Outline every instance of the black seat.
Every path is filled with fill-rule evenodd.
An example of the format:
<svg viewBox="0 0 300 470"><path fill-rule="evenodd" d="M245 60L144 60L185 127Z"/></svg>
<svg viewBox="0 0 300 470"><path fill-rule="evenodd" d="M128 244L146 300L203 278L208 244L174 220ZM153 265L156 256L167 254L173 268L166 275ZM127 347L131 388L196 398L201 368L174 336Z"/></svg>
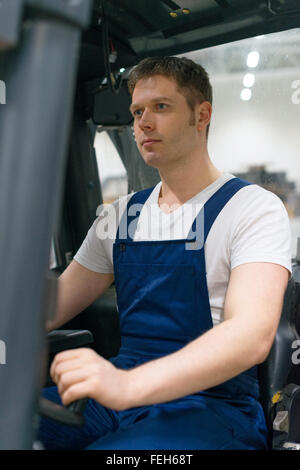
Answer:
<svg viewBox="0 0 300 470"><path fill-rule="evenodd" d="M300 339L297 330L297 325L300 320L300 283L293 276L289 282L285 294L281 318L275 338L270 352L267 359L258 368L258 374L260 390L260 399L264 410L269 432L269 447L282 446L284 442L295 442L295 439L300 439L294 432L291 435L291 423L295 418L295 412L299 417L300 424L300 400L295 410L296 401L295 400L300 383L300 376L298 364L293 364L292 358L294 350L295 340ZM293 404L293 411L290 409Z"/></svg>

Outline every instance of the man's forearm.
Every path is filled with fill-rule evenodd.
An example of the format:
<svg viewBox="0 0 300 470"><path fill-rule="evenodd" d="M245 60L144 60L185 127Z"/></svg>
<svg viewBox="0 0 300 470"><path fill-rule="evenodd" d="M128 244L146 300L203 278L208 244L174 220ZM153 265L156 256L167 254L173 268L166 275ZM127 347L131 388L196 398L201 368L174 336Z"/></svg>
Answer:
<svg viewBox="0 0 300 470"><path fill-rule="evenodd" d="M73 314L72 317L71 315L69 319L64 315L58 311L56 311L54 319L46 321L46 328L47 332L50 332L59 328L73 318Z"/></svg>
<svg viewBox="0 0 300 470"><path fill-rule="evenodd" d="M220 384L258 363L263 361L269 345L264 344L264 338L257 336L253 336L254 332L249 331L240 321L233 319L224 322L190 343L179 351L129 370L126 378L127 386L125 387L128 407L133 407L173 400Z"/></svg>
<svg viewBox="0 0 300 470"><path fill-rule="evenodd" d="M63 281L60 277L58 280L57 296L54 317L46 322L46 328L48 332L56 329L60 327L66 323L74 317L76 313L69 307L73 305L72 304L69 299L71 295L68 289L64 289Z"/></svg>
<svg viewBox="0 0 300 470"><path fill-rule="evenodd" d="M54 319L47 322L47 330L50 331L59 327L72 319L86 308L104 293L112 283L114 278L113 273L99 273L91 271L73 260L65 271L61 275L58 280L58 291L56 311Z"/></svg>

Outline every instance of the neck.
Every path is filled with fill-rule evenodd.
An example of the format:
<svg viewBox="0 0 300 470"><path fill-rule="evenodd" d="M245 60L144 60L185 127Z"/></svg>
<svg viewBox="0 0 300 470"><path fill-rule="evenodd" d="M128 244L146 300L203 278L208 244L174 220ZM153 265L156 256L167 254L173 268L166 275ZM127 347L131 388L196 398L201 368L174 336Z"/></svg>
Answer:
<svg viewBox="0 0 300 470"><path fill-rule="evenodd" d="M220 177L221 173L212 163L207 152L207 151L191 162L183 161L172 168L169 167L168 169L160 168L159 171L162 183L160 194L159 198L161 202L182 204L191 198L211 184Z"/></svg>

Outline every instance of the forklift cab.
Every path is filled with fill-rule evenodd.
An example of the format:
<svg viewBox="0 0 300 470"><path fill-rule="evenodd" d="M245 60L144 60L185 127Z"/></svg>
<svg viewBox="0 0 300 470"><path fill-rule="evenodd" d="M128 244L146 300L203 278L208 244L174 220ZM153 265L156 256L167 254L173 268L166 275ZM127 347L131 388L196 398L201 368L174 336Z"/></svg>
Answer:
<svg viewBox="0 0 300 470"><path fill-rule="evenodd" d="M293 243L299 235L296 220L300 213L300 198L297 191L297 170L292 174L291 163L298 151L296 125L299 100L299 81L300 9L298 0L186 0L154 0L150 1L110 0L1 0L0 7L0 217L2 224L0 243L0 338L4 353L1 358L0 449L32 449L35 438L35 420L38 412L48 413L39 407L41 388L46 382L48 356L60 350L87 344L106 359L116 355L120 346L119 324L114 287L54 335L45 336L45 321L54 315L58 276L64 271L81 245L96 216L99 206L123 194L128 193L152 186L159 181L158 171L147 166L140 157L132 133L132 117L128 110L130 98L127 88L128 71L147 56L186 55L206 66L216 91L216 117L212 124L211 149L221 159L225 145L233 156L225 169L274 191L286 204L294 226ZM297 349L300 343L299 334L300 256L295 248L293 255L293 276L288 285L280 325L269 357L259 368L261 398L270 431L270 448L296 448L300 445L299 375ZM289 137L289 154L269 170L263 155L248 155L248 167L236 165L237 154L244 151L241 138L237 138L236 150L226 137L231 126L224 127L229 103L222 100L236 92L239 105L243 105L242 118L252 125L256 140L271 140L272 122L264 137L259 129L264 117L267 121L279 114L260 103L260 115L254 115L255 91L282 107L286 99L289 107L281 112L285 121L290 112ZM123 169L104 178L106 170L100 165L109 152L103 148L104 135L118 155ZM274 89L260 86L259 72L267 84L274 79ZM279 81L285 84L283 101L278 91ZM256 90L249 84L258 71ZM275 147L263 150L275 154Z"/></svg>

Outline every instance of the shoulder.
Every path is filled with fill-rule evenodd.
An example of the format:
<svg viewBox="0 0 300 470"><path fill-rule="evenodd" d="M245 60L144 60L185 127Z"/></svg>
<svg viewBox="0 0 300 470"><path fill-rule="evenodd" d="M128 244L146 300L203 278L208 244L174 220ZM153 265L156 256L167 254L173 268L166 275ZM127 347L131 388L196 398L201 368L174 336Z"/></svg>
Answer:
<svg viewBox="0 0 300 470"><path fill-rule="evenodd" d="M231 199L228 204L227 210L230 210L233 216L234 222L243 221L249 221L247 222L258 220L263 216L269 218L279 218L288 223L288 215L285 207L281 199L274 193L262 187L255 184L250 184L240 189Z"/></svg>
<svg viewBox="0 0 300 470"><path fill-rule="evenodd" d="M260 186L256 184L251 183L241 188L236 194L241 196L242 198L259 199L263 199L268 198L266 199L271 200L275 201L280 204L283 204L280 198L273 192L264 188L264 187Z"/></svg>
<svg viewBox="0 0 300 470"><path fill-rule="evenodd" d="M227 208L227 215L232 214L229 230L228 242L232 268L243 263L257 261L278 263L290 270L291 254L290 225L287 211L282 201L276 194L261 187L253 184L244 187L234 195Z"/></svg>
<svg viewBox="0 0 300 470"><path fill-rule="evenodd" d="M250 184L240 187L224 206L219 215L214 225L217 227L221 221L222 231L226 228L226 232L228 236L244 226L248 227L258 224L264 220L265 222L274 223L278 220L286 226L290 226L287 211L281 199L274 193L256 184ZM243 181L233 175L228 175L224 184L230 181L235 180L239 182Z"/></svg>
<svg viewBox="0 0 300 470"><path fill-rule="evenodd" d="M267 236L272 237L280 236L279 232L281 231L281 236L290 237L290 229L288 213L281 199L274 193L262 187L255 184L250 184L240 189L231 199L224 208L224 216L230 220L230 235L231 240L238 236L244 236L256 233L258 238Z"/></svg>

